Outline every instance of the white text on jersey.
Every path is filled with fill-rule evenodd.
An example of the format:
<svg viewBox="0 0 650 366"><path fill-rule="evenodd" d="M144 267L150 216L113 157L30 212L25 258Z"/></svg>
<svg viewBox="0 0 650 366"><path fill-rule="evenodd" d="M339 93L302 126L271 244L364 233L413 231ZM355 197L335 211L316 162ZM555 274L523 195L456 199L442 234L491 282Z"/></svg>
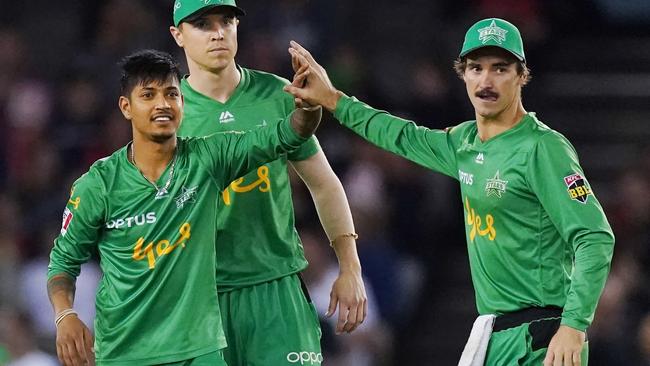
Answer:
<svg viewBox="0 0 650 366"><path fill-rule="evenodd" d="M468 185L472 185L473 183L473 174L467 173L460 170L459 171L459 178L460 182L461 182Z"/></svg>
<svg viewBox="0 0 650 366"><path fill-rule="evenodd" d="M119 229L125 226L129 228L135 225L140 226L147 224L151 224L155 223L157 219L155 212L150 212L125 218L113 219L106 223L106 228L111 229Z"/></svg>

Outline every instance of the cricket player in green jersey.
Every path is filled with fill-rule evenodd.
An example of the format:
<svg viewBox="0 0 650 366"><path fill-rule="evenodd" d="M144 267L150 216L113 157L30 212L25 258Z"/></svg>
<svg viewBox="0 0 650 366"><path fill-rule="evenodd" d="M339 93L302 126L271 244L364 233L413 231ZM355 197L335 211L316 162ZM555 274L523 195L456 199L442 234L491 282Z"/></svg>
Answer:
<svg viewBox="0 0 650 366"><path fill-rule="evenodd" d="M609 270L613 252L614 238L611 228L580 166L576 151L565 137L542 123L535 113L525 111L520 90L529 80L522 39L517 28L507 21L492 18L479 21L467 31L461 53L455 64L475 111L475 119L445 130L428 129L378 110L345 95L333 87L325 71L304 48L295 43L290 46L294 67L302 67L306 59L311 71L305 87L285 87L300 101L323 105L345 126L378 146L459 181L464 212L469 259L479 315L459 365L587 365L586 331L591 322Z"/></svg>
<svg viewBox="0 0 650 366"><path fill-rule="evenodd" d="M226 365L221 352L226 345L218 304L215 271L215 225L217 207L214 203L224 187L237 177L297 148L312 135L320 119L319 108L297 109L290 117L269 119L268 126L249 133L216 134L205 138L177 138L176 133L183 114L179 67L167 53L147 50L126 57L123 62L119 106L125 118L132 123L133 141L110 156L98 161L74 183L63 217L62 228L51 252L48 274L48 292L56 314L58 356L64 365L83 365L92 359L93 336L73 311L74 280L79 274L81 264L89 259L92 253L98 252L103 275L96 296L94 355L98 365Z"/></svg>
<svg viewBox="0 0 650 366"><path fill-rule="evenodd" d="M307 264L295 225L288 170L288 165L292 166L307 185L311 193L321 221L339 260L340 275L333 285L328 315L332 315L339 306L337 332L352 332L366 316L366 297L355 241L356 236L347 200L341 184L331 168L316 139L312 138L298 149L239 178L226 187L219 200L220 208L217 221L218 253L217 280L224 328L229 347L224 354L230 366L276 366L308 361L318 365L322 360L318 317L299 276ZM239 19L244 13L233 0L208 1L180 0L175 2L171 33L177 44L184 49L190 74L180 82L186 104L184 120L179 131L181 136L202 136L217 132L254 130L264 126L270 121L286 115L294 108L293 97L282 90L287 81L275 75L238 66L235 61Z"/></svg>

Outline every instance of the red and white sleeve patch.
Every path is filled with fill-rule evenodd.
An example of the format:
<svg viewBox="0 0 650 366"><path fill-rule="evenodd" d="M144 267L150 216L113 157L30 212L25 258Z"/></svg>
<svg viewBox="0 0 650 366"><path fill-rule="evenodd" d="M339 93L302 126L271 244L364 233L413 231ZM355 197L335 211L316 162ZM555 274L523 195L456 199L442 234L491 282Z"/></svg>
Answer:
<svg viewBox="0 0 650 366"><path fill-rule="evenodd" d="M70 209L66 207L63 213L62 225L61 230L61 235L65 235L70 224L73 218L73 214L70 210Z"/></svg>

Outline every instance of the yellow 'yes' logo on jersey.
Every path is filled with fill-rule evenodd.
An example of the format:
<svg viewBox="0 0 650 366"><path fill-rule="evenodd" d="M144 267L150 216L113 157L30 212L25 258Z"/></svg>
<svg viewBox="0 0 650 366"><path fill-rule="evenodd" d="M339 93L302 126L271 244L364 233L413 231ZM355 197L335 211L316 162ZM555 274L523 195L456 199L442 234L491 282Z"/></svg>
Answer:
<svg viewBox="0 0 650 366"><path fill-rule="evenodd" d="M244 184L244 177L239 178L231 183L222 193L222 197L224 202L227 206L231 205L231 200L229 191L231 188L233 192L242 193L248 192L258 187L260 192L268 192L271 188L269 174L269 170L268 166L264 165L257 168L257 173L258 179L253 182L249 184Z"/></svg>
<svg viewBox="0 0 650 366"><path fill-rule="evenodd" d="M184 248L191 235L191 225L188 223L184 223L179 230L179 238L172 244L167 240L164 239L157 242L154 254L154 241L150 242L143 250L142 247L145 242L145 237L140 237L136 242L133 253L132 258L137 261L147 258L149 269L154 269L156 264L156 259L161 257L170 253L180 246Z"/></svg>
<svg viewBox="0 0 650 366"><path fill-rule="evenodd" d="M465 199L465 207L467 214L467 218L466 222L471 228L469 235L470 242L474 242L476 235L483 236L487 236L490 241L494 241L497 235L496 230L494 227L494 217L490 214L485 214L485 226L482 228L483 222L481 215L477 214L473 208L471 208L470 203L467 197Z"/></svg>

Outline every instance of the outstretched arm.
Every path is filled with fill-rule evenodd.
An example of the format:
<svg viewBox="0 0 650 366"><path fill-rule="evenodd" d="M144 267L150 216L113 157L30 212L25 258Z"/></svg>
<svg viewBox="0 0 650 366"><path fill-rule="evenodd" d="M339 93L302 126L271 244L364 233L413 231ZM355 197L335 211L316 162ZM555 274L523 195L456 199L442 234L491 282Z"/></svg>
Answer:
<svg viewBox="0 0 650 366"><path fill-rule="evenodd" d="M292 65L296 72L305 65L309 65L304 83L287 85L284 89L293 96L296 102L303 102L313 105L321 105L332 113L340 123L368 141L381 148L401 156L425 167L453 177L457 179L458 172L455 159L455 152L462 139L462 129L433 130L417 125L411 121L405 120L374 108L353 98L348 97L334 87L329 78L325 69L315 61L310 52L297 43L292 41L289 50L292 60Z"/></svg>

